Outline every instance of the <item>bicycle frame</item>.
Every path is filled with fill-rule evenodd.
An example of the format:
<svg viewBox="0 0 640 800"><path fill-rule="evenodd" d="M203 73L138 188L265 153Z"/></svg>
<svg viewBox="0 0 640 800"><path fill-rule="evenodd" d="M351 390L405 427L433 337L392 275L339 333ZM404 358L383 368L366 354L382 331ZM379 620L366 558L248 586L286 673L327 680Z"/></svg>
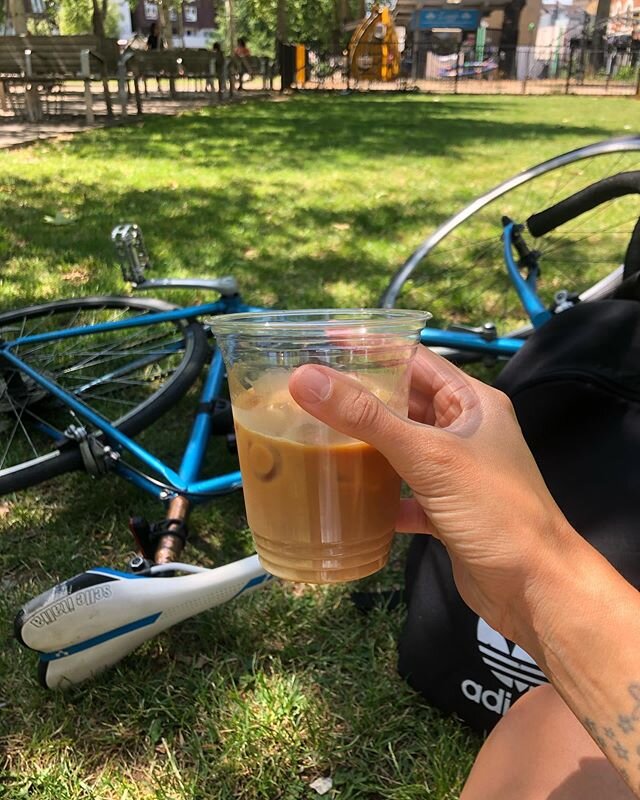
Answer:
<svg viewBox="0 0 640 800"><path fill-rule="evenodd" d="M194 503L240 488L242 484L240 471L235 471L221 476L202 479L200 473L211 432L212 421L209 409L222 392L225 376L225 370L220 351L214 350L195 415L179 468L176 472L130 437L120 431L81 400L32 368L12 351L18 346L38 344L96 333L142 327L163 322L192 319L200 316L264 310L244 303L237 294L210 303L116 321L21 337L11 341L0 343L0 357L25 374L78 415L102 431L106 442L115 449L111 463L114 472L158 499L165 501L179 495ZM421 342L426 346L448 348L500 358L510 358L524 343L523 339L507 337L484 338L481 333L425 328L421 335ZM511 252L513 226L511 222L504 230L504 257L510 277L535 327L545 323L551 315L536 295L534 279L523 279ZM121 462L118 455L120 449L133 455L159 479L143 474ZM193 281L165 280L157 288L182 288L193 285ZM49 429L48 433L55 439L60 437L60 431ZM206 281L198 281L199 288L206 288ZM150 288L142 283L138 289Z"/></svg>
<svg viewBox="0 0 640 800"><path fill-rule="evenodd" d="M22 337L0 344L0 357L25 374L85 420L101 430L108 444L119 448L137 457L147 468L160 477L161 481L138 473L115 458L112 463L113 471L160 500L167 500L178 493L192 502L202 501L213 495L229 492L241 486L240 471L213 478L198 480L211 430L211 416L208 409L221 393L225 377L223 361L219 350L214 350L184 453L177 473L131 438L117 429L107 420L72 394L35 370L11 351L17 346L38 344L91 334L146 326L162 322L194 318L198 316L245 311L257 311L262 309L244 304L238 296L206 304L90 326L85 326ZM47 432L55 439L60 438L60 432L52 429Z"/></svg>

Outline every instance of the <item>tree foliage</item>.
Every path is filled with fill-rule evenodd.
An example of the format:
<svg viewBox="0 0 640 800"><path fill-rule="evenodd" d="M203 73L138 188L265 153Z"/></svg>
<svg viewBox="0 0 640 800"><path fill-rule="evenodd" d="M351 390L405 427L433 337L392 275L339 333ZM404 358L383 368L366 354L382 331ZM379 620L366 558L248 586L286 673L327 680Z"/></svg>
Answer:
<svg viewBox="0 0 640 800"><path fill-rule="evenodd" d="M303 43L319 50L330 50L344 46L351 35L340 30L338 4L343 1L348 17L356 18L359 0L286 0L287 38L290 43ZM275 51L275 35L277 19L277 0L234 0L236 36L245 38L253 54L273 56ZM228 42L228 18L222 13L219 18L219 39L223 42Z"/></svg>
<svg viewBox="0 0 640 800"><path fill-rule="evenodd" d="M85 34L94 32L93 15L94 9L92 0L60 0L58 11L58 25L61 34L69 35L78 34ZM106 14L104 20L104 33L110 37L117 37L119 30L119 7L112 3L106 4Z"/></svg>

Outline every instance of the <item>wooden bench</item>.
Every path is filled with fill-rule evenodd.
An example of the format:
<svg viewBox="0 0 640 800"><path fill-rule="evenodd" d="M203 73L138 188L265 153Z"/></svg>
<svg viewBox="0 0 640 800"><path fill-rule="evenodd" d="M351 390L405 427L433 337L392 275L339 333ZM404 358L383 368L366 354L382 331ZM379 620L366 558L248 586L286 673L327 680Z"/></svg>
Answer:
<svg viewBox="0 0 640 800"><path fill-rule="evenodd" d="M239 77L241 68L253 77L258 76L262 77L262 89L273 88L273 79L276 73L276 67L275 62L268 58L256 56L250 56L240 59L234 55L231 60L231 67L233 71L234 77Z"/></svg>
<svg viewBox="0 0 640 800"><path fill-rule="evenodd" d="M102 40L94 36L29 36L0 37L0 78L5 88L21 84L24 92L24 113L30 121L38 121L43 117L42 98L46 103L53 90L60 92L65 81L83 81L87 121L91 123L94 119L91 81L102 80L107 112L111 114L111 99L108 86L108 77L117 77L120 52L117 41L113 39Z"/></svg>
<svg viewBox="0 0 640 800"><path fill-rule="evenodd" d="M135 51L127 65L127 70L131 72L135 80L141 79L145 84L145 95L147 78L168 79L171 97L177 97L176 79L180 78L205 80L209 84L216 73L213 52L205 49L181 48L168 50Z"/></svg>
<svg viewBox="0 0 640 800"><path fill-rule="evenodd" d="M213 51L204 49L180 48L179 49L146 51L137 50L133 52L127 67L136 80L140 79L144 82L146 95L146 82L148 78L168 79L171 96L177 97L176 81L178 78L206 80L207 88L211 86L213 77L217 77ZM269 59L251 56L243 60L245 68L254 76L262 76L263 88L272 88L274 74L273 63ZM231 72L236 78L239 70L243 65L236 58L226 61L226 73ZM223 80L227 83L227 75Z"/></svg>

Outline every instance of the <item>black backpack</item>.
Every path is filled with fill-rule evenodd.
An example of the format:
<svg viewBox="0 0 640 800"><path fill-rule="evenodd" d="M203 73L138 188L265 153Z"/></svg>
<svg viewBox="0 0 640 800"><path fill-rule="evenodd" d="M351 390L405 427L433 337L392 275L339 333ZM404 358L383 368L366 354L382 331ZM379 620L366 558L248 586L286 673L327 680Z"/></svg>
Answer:
<svg viewBox="0 0 640 800"><path fill-rule="evenodd" d="M503 370L496 385L512 398L522 430L553 496L573 526L635 586L640 588L640 303L633 300L613 299L578 305L558 315L534 333ZM454 584L449 559L440 542L427 536L414 536L407 555L405 592L408 613L399 644L399 670L402 676L433 705L448 713L453 713L478 731L487 732L525 691L547 681L528 654L487 625L463 603Z"/></svg>

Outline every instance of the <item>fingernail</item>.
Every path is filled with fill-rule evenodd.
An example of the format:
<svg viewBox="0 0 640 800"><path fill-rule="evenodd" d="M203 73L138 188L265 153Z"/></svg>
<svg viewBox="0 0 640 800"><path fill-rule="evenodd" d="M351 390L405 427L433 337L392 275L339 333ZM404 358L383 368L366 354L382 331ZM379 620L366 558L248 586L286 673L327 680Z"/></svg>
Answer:
<svg viewBox="0 0 640 800"><path fill-rule="evenodd" d="M325 372L311 366L305 366L297 384L297 393L300 399L310 403L322 402L328 398L331 391L331 379Z"/></svg>

